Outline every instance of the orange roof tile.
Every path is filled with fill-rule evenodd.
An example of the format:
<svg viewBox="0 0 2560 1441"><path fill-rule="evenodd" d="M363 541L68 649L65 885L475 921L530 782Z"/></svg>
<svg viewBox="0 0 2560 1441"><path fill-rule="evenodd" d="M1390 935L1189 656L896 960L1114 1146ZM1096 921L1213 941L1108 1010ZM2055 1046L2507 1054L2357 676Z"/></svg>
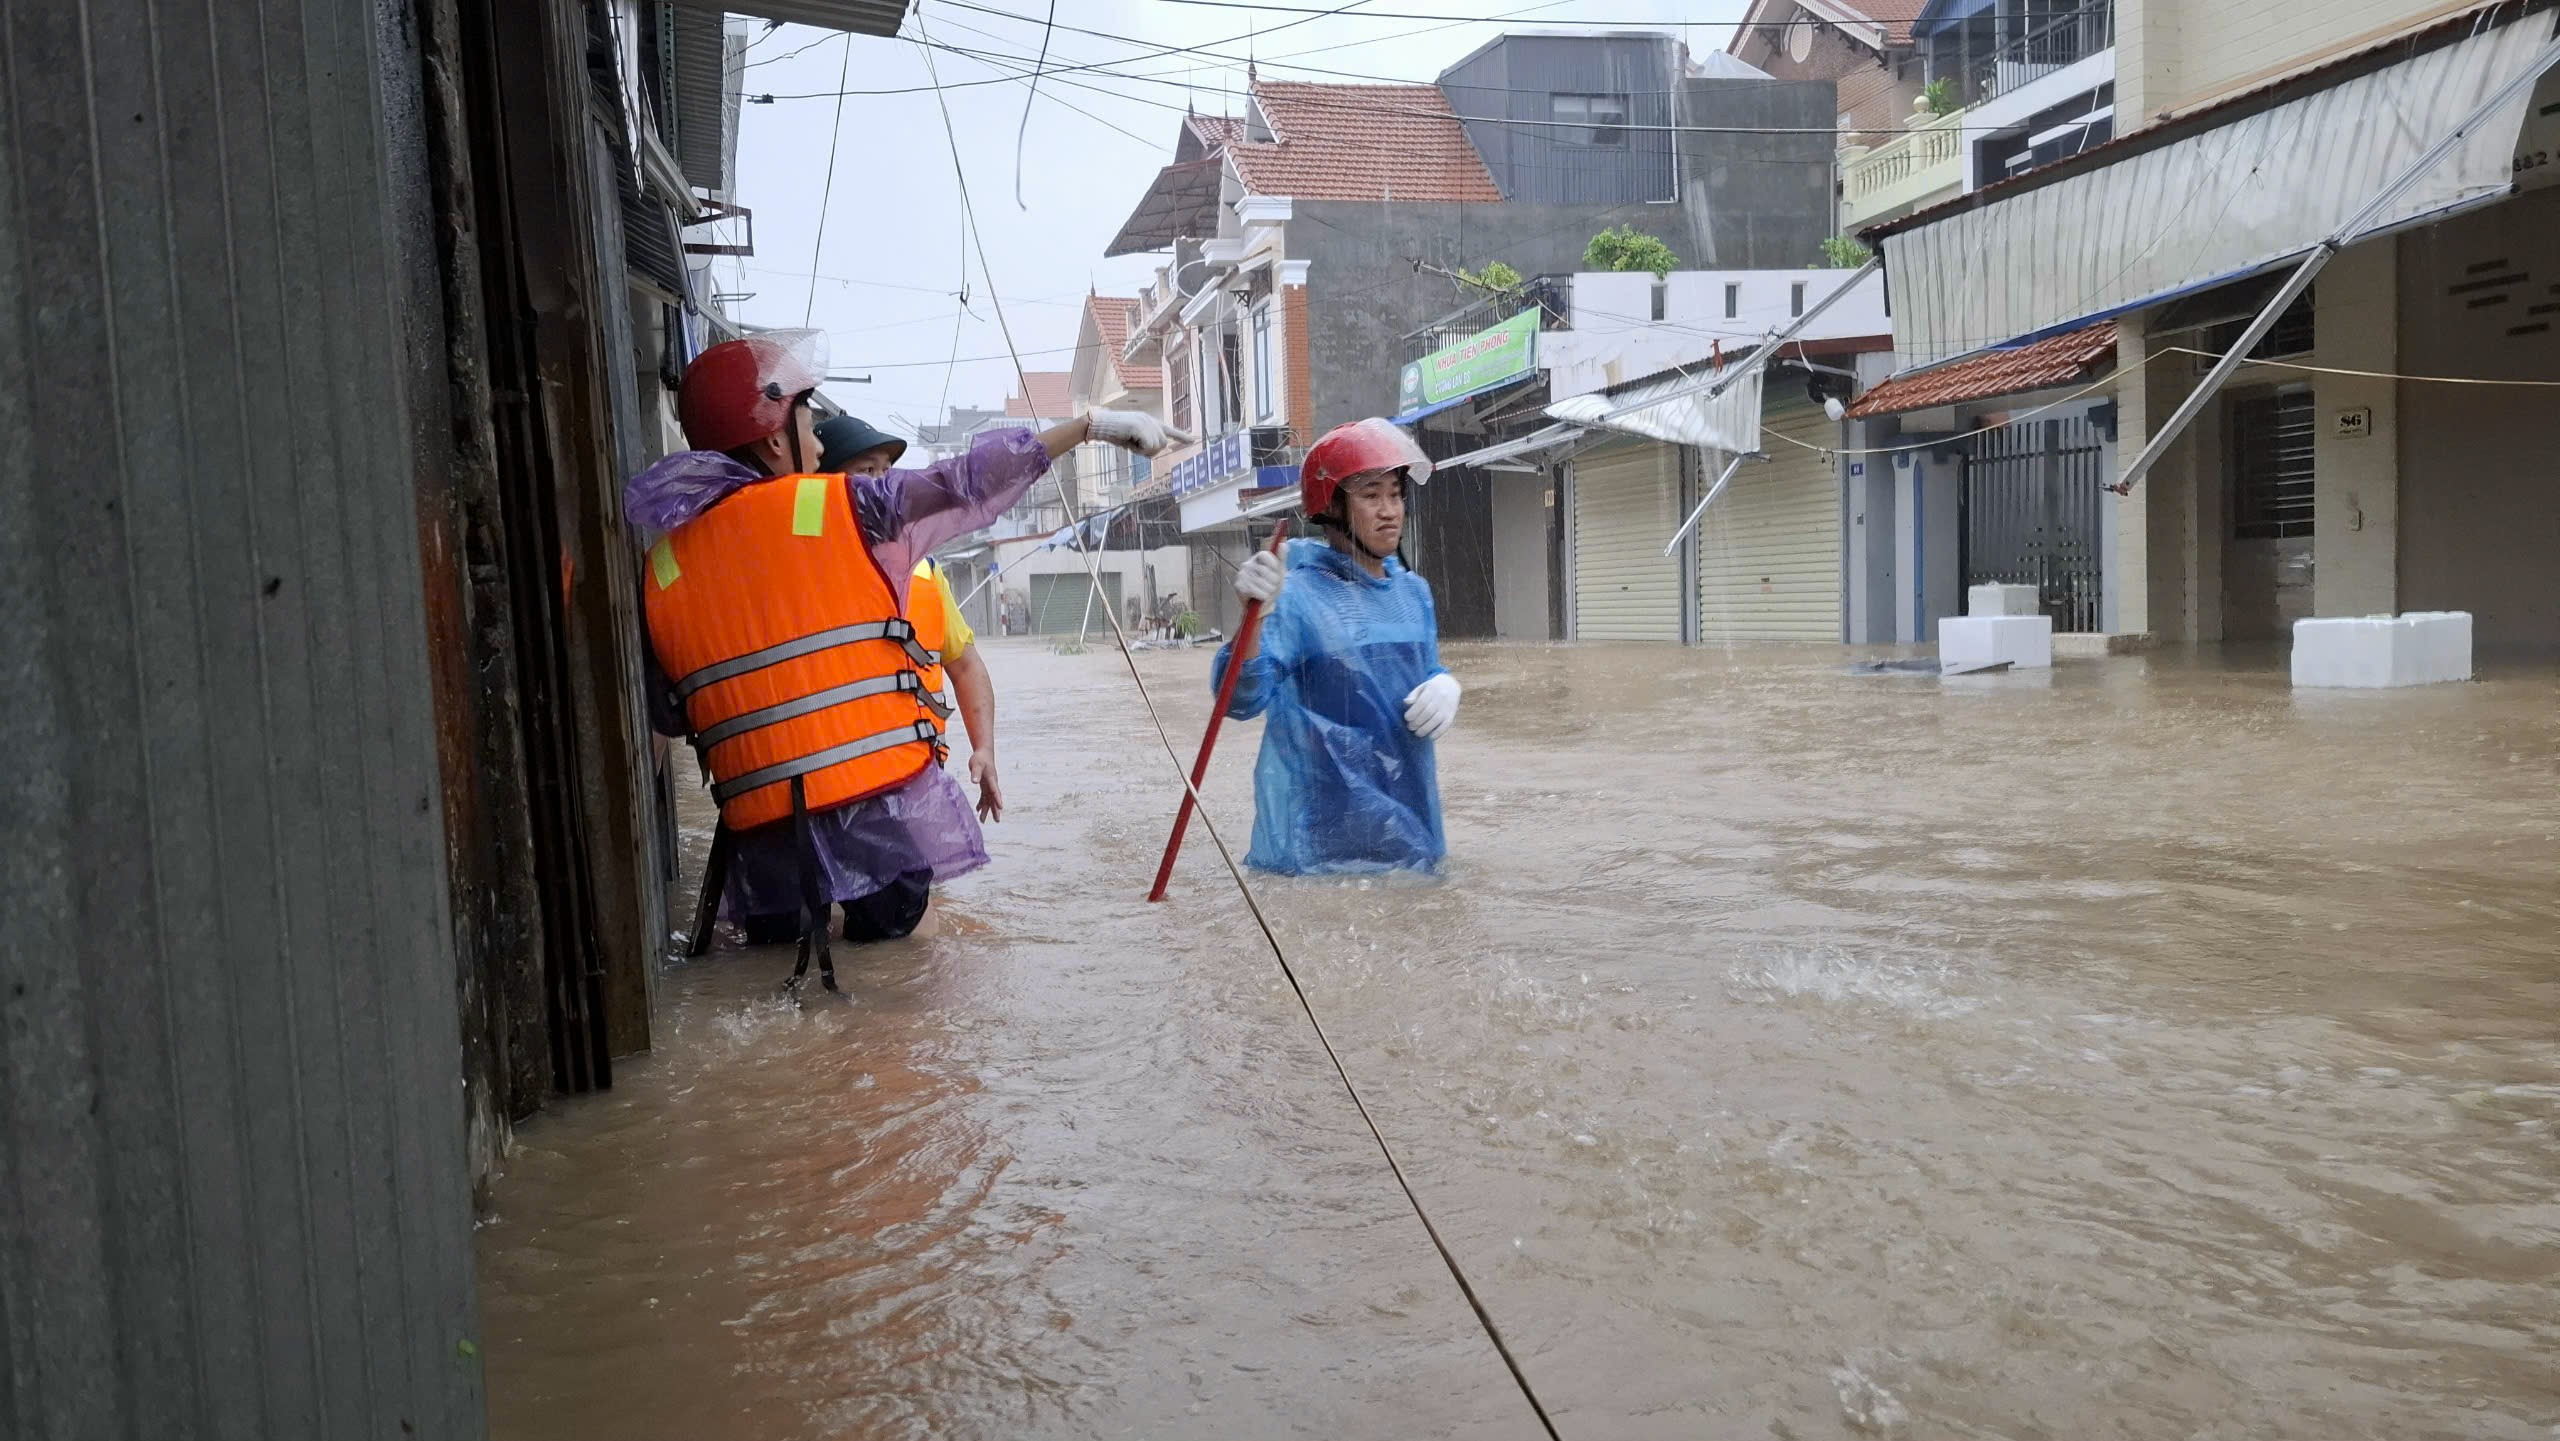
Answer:
<svg viewBox="0 0 2560 1441"><path fill-rule="evenodd" d="M2034 390L2081 379L2099 365L2112 362L2116 346L2116 323L2105 321L2009 350L1998 350L1908 376L1888 380L1867 391L1846 411L1849 418L1865 418L1973 401Z"/></svg>
<svg viewBox="0 0 2560 1441"><path fill-rule="evenodd" d="M1071 371L1030 371L1024 375L1030 396L1014 395L1008 397L1005 412L1008 417L1057 421L1070 418L1073 412Z"/></svg>
<svg viewBox="0 0 2560 1441"><path fill-rule="evenodd" d="M1205 144L1212 146L1232 144L1244 139L1244 122L1238 117L1191 114L1186 117L1186 123Z"/></svg>
<svg viewBox="0 0 2560 1441"><path fill-rule="evenodd" d="M1262 81L1253 86L1253 96L1276 138L1269 143L1230 142L1226 148L1246 186L1255 193L1304 199L1499 202L1504 197L1437 86Z"/></svg>
<svg viewBox="0 0 2560 1441"><path fill-rule="evenodd" d="M1161 367L1127 362L1121 359L1140 304L1135 299L1090 295L1087 302L1106 360L1114 369L1122 386L1131 391L1160 389L1163 383Z"/></svg>

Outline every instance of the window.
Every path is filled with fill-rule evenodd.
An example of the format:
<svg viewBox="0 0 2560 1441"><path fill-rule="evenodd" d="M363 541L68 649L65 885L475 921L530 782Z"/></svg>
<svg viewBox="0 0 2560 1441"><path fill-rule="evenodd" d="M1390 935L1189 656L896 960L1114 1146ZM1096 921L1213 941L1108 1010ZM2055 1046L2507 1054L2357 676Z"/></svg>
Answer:
<svg viewBox="0 0 2560 1441"><path fill-rule="evenodd" d="M2278 318L2249 354L2249 360L2263 360L2307 354L2314 348L2315 332L2313 290L2305 290ZM2208 330L2203 348L2218 356L2225 353L2237 343L2254 315L2224 322Z"/></svg>
<svg viewBox="0 0 2560 1441"><path fill-rule="evenodd" d="M1165 357L1165 370L1171 392L1171 418L1173 428L1187 432L1193 429L1192 399L1193 390L1189 351L1182 346L1168 345Z"/></svg>
<svg viewBox="0 0 2560 1441"><path fill-rule="evenodd" d="M1242 389L1242 340L1235 325L1230 321L1219 332L1216 354L1217 373L1214 379L1220 404L1218 434L1233 429L1243 418Z"/></svg>
<svg viewBox="0 0 2560 1441"><path fill-rule="evenodd" d="M1252 311L1254 414L1258 421L1270 421L1275 407L1275 391L1269 303L1265 302Z"/></svg>
<svg viewBox="0 0 2560 1441"><path fill-rule="evenodd" d="M1650 300L1650 319L1658 322L1666 319L1667 286L1664 281L1656 280L1651 287Z"/></svg>
<svg viewBox="0 0 2560 1441"><path fill-rule="evenodd" d="M1724 285L1724 317L1728 319L1739 319L1741 285L1729 282Z"/></svg>
<svg viewBox="0 0 2560 1441"><path fill-rule="evenodd" d="M2236 396L2230 402L2230 466L2234 540L2266 540L2313 536L2314 506L2314 397L2308 386L2289 389Z"/></svg>
<svg viewBox="0 0 2560 1441"><path fill-rule="evenodd" d="M1791 284L1791 316L1800 317L1805 313L1806 282L1798 281Z"/></svg>
<svg viewBox="0 0 2560 1441"><path fill-rule="evenodd" d="M1552 97L1552 119L1564 126L1588 128L1583 129L1559 128L1556 136L1562 141L1600 147L1624 147L1628 142L1628 100L1624 94L1557 94Z"/></svg>

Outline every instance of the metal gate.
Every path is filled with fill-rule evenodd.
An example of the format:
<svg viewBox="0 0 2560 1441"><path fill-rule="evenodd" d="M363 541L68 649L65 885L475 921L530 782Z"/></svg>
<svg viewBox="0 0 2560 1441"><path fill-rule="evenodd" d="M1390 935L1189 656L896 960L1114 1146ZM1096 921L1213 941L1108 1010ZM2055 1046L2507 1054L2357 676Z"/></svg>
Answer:
<svg viewBox="0 0 2560 1441"><path fill-rule="evenodd" d="M2029 422L1980 433L1971 438L1963 464L1961 570L1966 587L1993 582L2036 586L2042 612L2052 617L2057 632L2096 632L2102 625L2101 486L2107 469L2103 441L2087 418L2073 417Z"/></svg>

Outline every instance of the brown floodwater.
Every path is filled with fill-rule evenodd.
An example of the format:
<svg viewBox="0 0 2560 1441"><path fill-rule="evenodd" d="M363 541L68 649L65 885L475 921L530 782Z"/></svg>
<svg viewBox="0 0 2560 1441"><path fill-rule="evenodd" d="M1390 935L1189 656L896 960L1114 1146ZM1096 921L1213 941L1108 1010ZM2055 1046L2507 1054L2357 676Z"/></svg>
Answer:
<svg viewBox="0 0 2560 1441"><path fill-rule="evenodd" d="M1259 882L1258 891L1376 1117L1568 1437L2539 1438L2560 1434L2560 684L2548 668L2422 691L2293 694L2275 656L2143 657L1957 680L1850 675L1840 649L1450 648L1468 693L1440 760L1453 865L1437 884ZM924 937L839 957L852 999L795 1012L772 999L789 951L728 949L664 976L656 1052L522 1128L480 1235L488 1392L497 1437L693 1441L836 1437L1534 1437L1535 1425L1362 1129L1204 835L1195 829L1168 905L1140 900L1180 791L1117 654L1060 655L997 643L1009 819L991 832L997 864L950 887ZM1187 760L1207 710L1204 652L1141 657ZM1231 725L1207 792L1220 829L1242 851L1258 725Z"/></svg>

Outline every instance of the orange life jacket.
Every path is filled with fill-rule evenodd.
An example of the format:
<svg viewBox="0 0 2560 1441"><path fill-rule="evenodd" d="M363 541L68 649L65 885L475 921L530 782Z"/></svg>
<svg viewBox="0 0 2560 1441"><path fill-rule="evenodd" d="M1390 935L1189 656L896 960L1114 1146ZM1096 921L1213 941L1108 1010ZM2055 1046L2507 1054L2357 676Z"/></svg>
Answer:
<svg viewBox="0 0 2560 1441"><path fill-rule="evenodd" d="M945 653L948 640L942 589L930 558L918 562L911 576L908 600L908 617L915 628L918 645L933 659L921 668L923 690L938 730L946 728L951 706L941 698L945 695Z"/></svg>
<svg viewBox="0 0 2560 1441"><path fill-rule="evenodd" d="M921 693L924 652L855 520L843 475L794 475L749 484L663 538L651 551L643 607L654 652L686 710L688 730L709 771L723 820L734 831L765 825L792 815L794 778L810 812L836 807L893 789L937 762L940 734Z"/></svg>

